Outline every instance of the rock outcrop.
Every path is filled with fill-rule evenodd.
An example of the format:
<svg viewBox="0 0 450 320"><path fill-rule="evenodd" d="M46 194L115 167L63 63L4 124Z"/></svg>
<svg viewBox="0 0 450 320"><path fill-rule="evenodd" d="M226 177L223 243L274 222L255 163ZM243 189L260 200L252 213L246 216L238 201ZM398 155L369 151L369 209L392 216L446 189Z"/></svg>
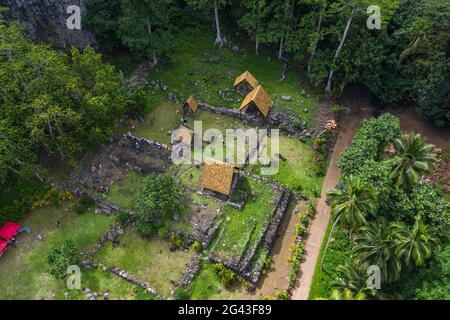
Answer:
<svg viewBox="0 0 450 320"><path fill-rule="evenodd" d="M69 30L66 25L67 18L71 15L67 13L67 8L72 5L80 6L82 18L86 12L86 8L82 0L0 0L0 5L9 8L8 12L5 15L6 22L18 21L25 29L27 37L34 41L52 44L55 48L66 49L72 46L82 49L88 46L97 47L96 41L94 35L88 31L83 29L79 30Z"/></svg>

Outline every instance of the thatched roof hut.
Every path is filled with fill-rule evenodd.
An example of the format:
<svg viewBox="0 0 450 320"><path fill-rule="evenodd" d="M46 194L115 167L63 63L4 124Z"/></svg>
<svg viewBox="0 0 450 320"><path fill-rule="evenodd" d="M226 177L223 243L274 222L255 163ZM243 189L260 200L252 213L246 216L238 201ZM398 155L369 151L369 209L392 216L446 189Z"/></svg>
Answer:
<svg viewBox="0 0 450 320"><path fill-rule="evenodd" d="M184 105L183 104L183 108L187 108L192 114L194 114L198 111L199 107L198 103L194 98L193 96L190 96L186 101Z"/></svg>
<svg viewBox="0 0 450 320"><path fill-rule="evenodd" d="M246 96L239 109L240 110L242 110L249 107L249 106L252 102L256 107L262 114L265 118L267 116L273 104L273 102L270 97L265 91L262 87L263 86L259 85L254 89Z"/></svg>
<svg viewBox="0 0 450 320"><path fill-rule="evenodd" d="M204 173L202 181L202 187L211 191L216 192L228 196L231 194L234 176L235 176L235 166L220 161L212 160L207 160L204 167Z"/></svg>
<svg viewBox="0 0 450 320"><path fill-rule="evenodd" d="M235 79L234 86L236 86L245 80L252 88L256 88L257 87L259 83L257 79L248 71L245 71L244 73L239 76Z"/></svg>

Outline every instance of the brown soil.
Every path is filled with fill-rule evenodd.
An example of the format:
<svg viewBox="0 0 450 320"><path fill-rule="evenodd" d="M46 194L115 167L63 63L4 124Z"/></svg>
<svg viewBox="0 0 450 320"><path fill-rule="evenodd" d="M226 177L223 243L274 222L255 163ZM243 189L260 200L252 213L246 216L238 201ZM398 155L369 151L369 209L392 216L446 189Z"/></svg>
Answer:
<svg viewBox="0 0 450 320"><path fill-rule="evenodd" d="M392 107L385 110L399 117L401 123L401 127L403 131L420 133L426 137L428 142L433 144L445 151L450 153L450 128L437 128L430 123L425 121L415 112L413 108Z"/></svg>
<svg viewBox="0 0 450 320"><path fill-rule="evenodd" d="M299 216L294 212L302 212L306 210L307 202L305 201L299 201L290 205L288 214L285 217L280 228L278 237L275 242L270 254L272 258L272 262L269 271L260 279L255 292L248 298L255 299L261 299L265 296L275 296L276 292L286 290L288 286L289 274L291 269L291 265L288 261L290 253L290 246L293 241L295 226L299 221Z"/></svg>

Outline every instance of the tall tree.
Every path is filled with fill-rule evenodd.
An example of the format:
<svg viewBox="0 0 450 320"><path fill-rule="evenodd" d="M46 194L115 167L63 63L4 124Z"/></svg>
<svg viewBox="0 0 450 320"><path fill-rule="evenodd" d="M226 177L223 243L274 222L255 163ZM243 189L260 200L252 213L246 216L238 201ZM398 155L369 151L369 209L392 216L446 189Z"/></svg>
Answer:
<svg viewBox="0 0 450 320"><path fill-rule="evenodd" d="M286 41L286 40L289 35L289 33L293 31L292 23L292 19L294 11L295 0L274 0L269 3L268 8L269 12L269 16L266 35L267 41L274 44L278 44L278 51L277 55L279 59L283 59Z"/></svg>
<svg viewBox="0 0 450 320"><path fill-rule="evenodd" d="M311 65L311 61L315 59L314 58L316 54L318 44L321 38L322 26L322 24L325 13L327 6L327 0L321 0L321 7L319 15L317 21L317 26L313 42L312 51L311 49L311 54L308 65L308 71L310 71Z"/></svg>
<svg viewBox="0 0 450 320"><path fill-rule="evenodd" d="M376 204L377 194L373 188L356 176L349 175L344 177L343 182L344 185L342 189L333 189L327 194L331 201L332 214L334 219L334 222L328 238L322 258L321 266L323 270L324 261L328 247L334 231L341 218L349 225L354 228L361 226L366 224L366 215L375 213L376 209Z"/></svg>
<svg viewBox="0 0 450 320"><path fill-rule="evenodd" d="M357 7L354 5L353 0L349 0L347 5L350 12L347 14L347 18L344 30L340 39L339 44L335 52L329 71L327 82L325 89L325 93L330 94L332 89L332 83L335 70L335 66L345 42L349 33L352 21L357 11Z"/></svg>
<svg viewBox="0 0 450 320"><path fill-rule="evenodd" d="M359 229L355 241L356 243L355 250L358 255L358 259L360 263L365 263L368 265L376 265L380 268L382 280L386 282L391 282L399 278L402 270L401 261L397 255L395 255L395 243L388 222L384 220L371 221L367 226L364 226Z"/></svg>
<svg viewBox="0 0 450 320"><path fill-rule="evenodd" d="M339 37L339 43L334 53L332 61L328 73L328 77L326 82L325 93L329 95L332 91L334 74L340 57L344 48L344 45L348 42L351 31L352 22L357 18L363 17L363 19L357 20L363 25L359 28L365 28L366 24L364 20L368 18L367 13L367 8L371 5L375 4L381 9L381 17L382 23L381 27L386 29L386 26L392 18L393 12L399 7L399 0L380 0L376 1L364 0L340 0L332 3L329 7L334 11L339 12L343 15L342 19L345 20L344 27ZM342 22L338 20L337 24L339 27ZM362 41L356 37L356 38L357 42ZM365 35L368 36L371 34L366 32ZM370 38L364 40L370 42Z"/></svg>
<svg viewBox="0 0 450 320"><path fill-rule="evenodd" d="M395 253L404 263L408 267L412 265L421 266L426 260L432 256L433 250L440 246L440 240L437 234L433 228L425 224L420 216L418 216L413 226L409 226L401 222L396 222L392 223L391 230L395 243Z"/></svg>
<svg viewBox="0 0 450 320"><path fill-rule="evenodd" d="M265 41L265 32L267 28L267 22L266 22L268 13L267 0L244 0L242 5L246 8L246 12L239 21L239 24L252 36L255 41L255 52L257 56L259 53L259 45Z"/></svg>
<svg viewBox="0 0 450 320"><path fill-rule="evenodd" d="M169 50L171 42L171 25L170 20L171 16L172 0L161 0L157 1L149 0L122 0L122 15L119 19L119 33L123 44L127 46L135 53L139 56L152 59L154 65L158 63L158 57L165 53Z"/></svg>
<svg viewBox="0 0 450 320"><path fill-rule="evenodd" d="M222 34L221 28L220 17L219 13L220 9L227 5L229 1L227 0L187 0L188 4L198 9L203 10L212 10L214 14L214 18L216 31L216 35L215 44L221 48L226 41Z"/></svg>

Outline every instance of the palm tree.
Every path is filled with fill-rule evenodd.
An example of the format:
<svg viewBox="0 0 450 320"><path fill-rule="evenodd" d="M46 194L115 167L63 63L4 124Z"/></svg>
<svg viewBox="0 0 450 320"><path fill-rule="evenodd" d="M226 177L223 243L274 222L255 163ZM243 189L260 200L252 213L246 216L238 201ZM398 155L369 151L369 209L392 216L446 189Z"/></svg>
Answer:
<svg viewBox="0 0 450 320"><path fill-rule="evenodd" d="M424 261L432 256L432 251L440 245L440 240L435 230L430 226L425 224L420 216L416 217L414 225L411 228L402 222L394 222L390 225L392 236L395 242L395 254L403 261L406 266L410 266L413 261L415 266L421 266L424 262Z"/></svg>
<svg viewBox="0 0 450 320"><path fill-rule="evenodd" d="M367 225L360 228L355 239L356 242L355 251L358 255L359 262L368 264L369 265L377 265L380 269L382 278L384 281L391 282L399 278L401 270L401 263L399 258L395 254L395 245L394 240L390 231L389 224L383 219L372 222Z"/></svg>
<svg viewBox="0 0 450 320"><path fill-rule="evenodd" d="M408 139L405 140L396 138L395 143L397 154L386 162L387 164L392 166L392 171L390 178L395 180L397 184L409 188L416 183L420 176L431 171L431 164L436 162L436 157L431 153L434 147L434 145L426 143L424 137L419 134L411 133Z"/></svg>
<svg viewBox="0 0 450 320"><path fill-rule="evenodd" d="M329 235L322 259L321 264L322 271L323 269L324 260L329 244L331 238L334 230L342 217L344 222L354 228L367 224L366 223L365 215L374 213L376 209L376 201L377 195L375 190L358 177L350 175L344 177L343 181L344 185L344 189L334 189L329 192L328 195L331 201L332 213L335 220Z"/></svg>
<svg viewBox="0 0 450 320"><path fill-rule="evenodd" d="M375 295L375 291L368 288L367 283L367 279L368 279L366 271L368 265L355 260L351 265L340 265L335 269L339 274L338 278L331 281L331 285L340 289L349 290L357 295L363 295L364 297L371 296Z"/></svg>

